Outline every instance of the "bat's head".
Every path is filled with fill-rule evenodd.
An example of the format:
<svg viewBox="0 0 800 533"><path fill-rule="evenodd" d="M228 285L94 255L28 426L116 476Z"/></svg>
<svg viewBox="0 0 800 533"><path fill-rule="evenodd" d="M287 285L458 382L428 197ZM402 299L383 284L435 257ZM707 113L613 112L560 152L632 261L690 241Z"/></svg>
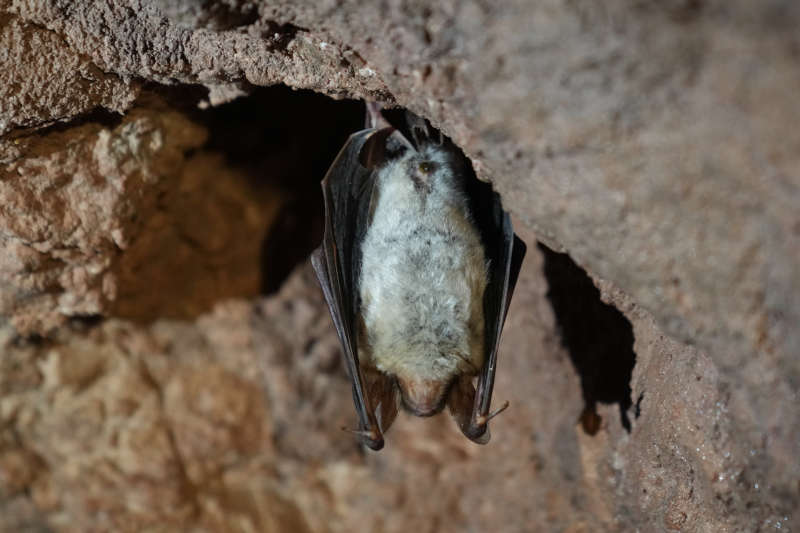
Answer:
<svg viewBox="0 0 800 533"><path fill-rule="evenodd" d="M399 214L420 211L418 215L423 215L426 209L430 212L426 215L431 219L418 220L415 214L412 220L403 220L404 227L414 225L428 227L433 227L437 222L432 217L443 220L455 214L464 218L464 213L468 212L466 196L463 185L466 173L463 158L448 147L426 144L417 149L410 148L395 154L392 158L387 158L379 168L376 174L375 184L378 197L383 196L392 199L391 213L384 208L384 214L391 217ZM452 231L474 231L474 228L453 220L451 224Z"/></svg>
<svg viewBox="0 0 800 533"><path fill-rule="evenodd" d="M359 154L359 163L369 170L380 169L379 185L386 185L386 181L412 186L416 195L427 195L434 191L440 192L446 196L456 194L458 189L463 188L455 182L462 182L471 167L463 153L448 139L426 121L411 114L407 114L397 125L376 130L365 139ZM373 109L371 113L375 114L374 124L387 122ZM393 191L394 198L402 191Z"/></svg>

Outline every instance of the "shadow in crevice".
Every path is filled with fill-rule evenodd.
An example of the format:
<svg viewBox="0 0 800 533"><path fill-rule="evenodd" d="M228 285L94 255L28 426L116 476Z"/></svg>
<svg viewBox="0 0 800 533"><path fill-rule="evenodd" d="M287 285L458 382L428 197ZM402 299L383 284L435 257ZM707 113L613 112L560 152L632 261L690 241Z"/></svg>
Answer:
<svg viewBox="0 0 800 533"><path fill-rule="evenodd" d="M556 253L539 242L538 246L544 256L544 273L549 285L547 296L553 308L563 344L569 355L571 361L580 377L585 406L581 421L585 432L593 435L599 430L601 420L596 411L596 403L618 404L622 426L630 433L631 427L628 411L632 405L630 382L636 357L633 347L634 339L632 326L620 311L600 299L600 292L586 273L566 254Z"/></svg>
<svg viewBox="0 0 800 533"><path fill-rule="evenodd" d="M364 126L363 103L334 99L308 91L295 91L282 85L265 88L242 87L248 94L210 109L206 104L208 89L194 85L170 86L147 84L136 105L152 115L164 110L164 131L175 132L178 127L192 128L196 141L185 150L179 165L168 168L166 178L144 191L148 202L135 236L113 266L118 288L109 314L146 323L161 318L191 319L211 310L218 302L235 298L247 299L276 291L298 263L304 262L323 237L324 213L320 182L348 136ZM206 142L198 146L202 129L207 132Z"/></svg>
<svg viewBox="0 0 800 533"><path fill-rule="evenodd" d="M251 176L254 181L266 183L281 190L285 201L278 217L262 245L262 292L268 294L276 291L296 265L304 261L321 241L324 227L324 213L320 182L350 134L364 127L364 105L360 102L349 100L334 100L326 96L306 90L292 90L284 85L265 88L257 88L248 96L203 112L202 116L211 133L206 149L224 153L229 164Z"/></svg>
<svg viewBox="0 0 800 533"><path fill-rule="evenodd" d="M199 109L197 103L207 97L207 88L194 85L168 86L150 84L147 89L168 103L168 108L178 110L209 130L209 139L199 151L222 154L226 165L245 176L255 197L279 197L281 206L277 218L271 223L264 240L253 244L260 247L261 294L275 293L295 267L307 259L311 252L321 241L324 228L324 211L320 183L337 154L350 135L364 127L364 106L362 102L351 100L337 100L309 90L295 90L283 85L267 87L246 86L247 95L214 107Z"/></svg>
<svg viewBox="0 0 800 533"><path fill-rule="evenodd" d="M106 128L112 129L120 124L124 118L122 114L101 107L97 107L84 113L64 119L49 121L42 125L34 125L27 127L22 127L13 129L1 137L10 140L18 140L33 136L38 137L44 137L51 134L67 132L88 124L98 124Z"/></svg>

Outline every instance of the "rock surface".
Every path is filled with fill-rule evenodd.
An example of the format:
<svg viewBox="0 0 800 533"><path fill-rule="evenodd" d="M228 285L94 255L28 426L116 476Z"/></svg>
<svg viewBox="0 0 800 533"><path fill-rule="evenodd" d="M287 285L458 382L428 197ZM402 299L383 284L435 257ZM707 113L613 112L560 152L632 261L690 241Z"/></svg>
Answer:
<svg viewBox="0 0 800 533"><path fill-rule="evenodd" d="M258 2L0 0L0 167L0 529L11 531L285 531L409 530L710 531L800 530L800 358L800 129L799 4L790 0L738 1L482 2ZM276 84L404 106L432 120L470 155L480 177L494 182L532 245L536 238L570 255L590 273L604 296L632 323L636 361L630 384L629 433L615 407L600 404L601 430L592 437L580 428L582 370L573 368L559 338L540 254L533 245L508 320L495 394L511 400L513 409L493 422L493 442L483 449L464 440L450 422L401 418L380 454L363 453L338 428L354 420L348 383L338 363L338 344L307 265L300 267L276 296L262 297L263 243L288 193L258 184L207 139L229 132L223 122L204 122L174 99L164 99L154 85L205 87L204 107L244 98L257 86ZM320 115L302 124L315 132L342 128ZM313 144L291 147L307 159Z"/></svg>
<svg viewBox="0 0 800 533"><path fill-rule="evenodd" d="M3 167L0 171L0 223L2 227L0 264L2 269L0 309L22 333L45 332L71 316L109 314L136 319L197 315L223 296L233 297L256 293L259 288L259 250L250 243L263 240L268 222L276 215L279 200L276 194L268 202L258 202L246 179L227 167L221 157L203 153L187 158L184 153L203 144L207 132L178 113L157 107L131 110L114 128L91 123L66 130L0 140Z"/></svg>

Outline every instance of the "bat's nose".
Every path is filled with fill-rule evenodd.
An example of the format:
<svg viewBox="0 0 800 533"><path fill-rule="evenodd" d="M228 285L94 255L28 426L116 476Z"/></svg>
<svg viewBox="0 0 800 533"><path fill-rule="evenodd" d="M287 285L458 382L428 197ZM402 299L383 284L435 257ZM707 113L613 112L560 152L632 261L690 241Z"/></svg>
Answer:
<svg viewBox="0 0 800 533"><path fill-rule="evenodd" d="M442 410L445 404L445 398L449 383L445 381L426 380L404 379L398 376L398 383L404 407L414 415L423 417L435 415Z"/></svg>

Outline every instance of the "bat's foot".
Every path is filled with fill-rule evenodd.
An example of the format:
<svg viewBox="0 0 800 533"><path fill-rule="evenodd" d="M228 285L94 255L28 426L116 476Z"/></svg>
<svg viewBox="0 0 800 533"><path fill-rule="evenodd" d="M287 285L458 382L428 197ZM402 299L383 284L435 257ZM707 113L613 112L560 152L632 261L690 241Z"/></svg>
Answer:
<svg viewBox="0 0 800 533"><path fill-rule="evenodd" d="M381 112L381 105L375 102L366 102L366 110L367 112L365 122L365 128L382 129L390 126L389 122L384 118Z"/></svg>
<svg viewBox="0 0 800 533"><path fill-rule="evenodd" d="M462 433L469 439L478 444L487 444L490 439L490 433L488 425L489 421L501 413L509 407L509 403L507 400L500 408L487 415L477 415L466 427L462 426Z"/></svg>

